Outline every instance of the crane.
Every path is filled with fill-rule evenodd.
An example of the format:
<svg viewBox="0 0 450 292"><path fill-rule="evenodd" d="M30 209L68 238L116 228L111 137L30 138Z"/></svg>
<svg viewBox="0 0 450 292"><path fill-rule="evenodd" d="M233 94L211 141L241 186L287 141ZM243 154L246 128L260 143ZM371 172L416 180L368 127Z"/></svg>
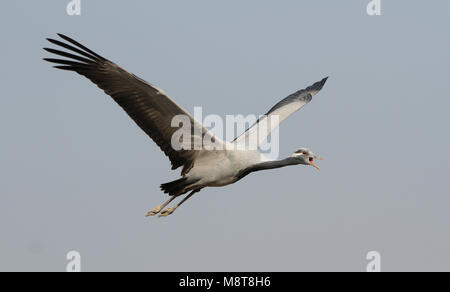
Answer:
<svg viewBox="0 0 450 292"><path fill-rule="evenodd" d="M114 99L146 134L156 143L169 159L173 170L182 167L181 178L161 185L161 190L171 196L167 201L148 212L146 216L155 216L164 217L170 215L183 203L205 187L218 187L232 184L253 172L295 165L309 165L319 169L315 162L319 157L307 148L301 148L297 150L289 157L279 160L270 159L258 149L246 149L235 146L245 144L250 139L257 139L256 145L259 146L276 127L289 116L311 101L313 96L319 92L327 81L328 77L290 95L283 99L274 106L253 125L233 141L229 142L220 140L182 108L162 90L138 77L65 35L57 34L64 41L48 38L46 39L59 48L43 48L48 52L60 57L43 59L54 64L55 68L63 70L73 71L86 77ZM199 133L221 147L210 149L204 147L200 149L186 147L179 149L175 149L172 138L178 129L171 126L172 118L182 115L190 122L192 131ZM264 123L269 125L265 135L255 135L258 131L258 127ZM166 208L172 200L188 193L175 207ZM277 123L270 123L273 119Z"/></svg>

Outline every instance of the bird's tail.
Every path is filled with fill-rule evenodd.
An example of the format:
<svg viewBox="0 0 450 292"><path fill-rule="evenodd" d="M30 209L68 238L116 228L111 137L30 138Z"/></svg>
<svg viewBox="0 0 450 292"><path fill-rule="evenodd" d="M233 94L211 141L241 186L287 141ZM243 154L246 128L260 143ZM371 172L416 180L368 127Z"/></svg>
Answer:
<svg viewBox="0 0 450 292"><path fill-rule="evenodd" d="M168 194L170 196L180 195L185 193L189 191L194 188L193 185L201 179L189 179L185 177L184 177L177 180L170 182L162 184L161 185L160 187L163 192Z"/></svg>

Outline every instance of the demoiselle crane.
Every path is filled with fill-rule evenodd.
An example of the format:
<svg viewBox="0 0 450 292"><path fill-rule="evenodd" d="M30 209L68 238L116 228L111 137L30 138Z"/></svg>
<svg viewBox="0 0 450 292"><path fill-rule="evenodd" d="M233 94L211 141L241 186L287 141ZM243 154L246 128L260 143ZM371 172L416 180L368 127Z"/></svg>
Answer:
<svg viewBox="0 0 450 292"><path fill-rule="evenodd" d="M135 122L161 149L168 157L171 162L173 170L182 167L181 178L161 185L161 190L169 195L170 199L161 205L148 212L146 216L152 216L157 214L161 217L172 214L176 209L194 194L205 187L215 187L229 185L241 179L252 172L294 165L310 165L319 169L314 160L319 158L313 152L305 148L298 149L289 157L279 160L269 159L257 149L242 149L234 146L253 138L259 126L264 122L270 124L265 134L257 136L257 147L261 144L275 127L289 116L311 101L313 96L317 94L323 87L328 77L290 95L279 102L252 126L232 142L224 142L216 137L198 122L186 111L179 106L163 91L155 86L150 84L101 56L74 40L62 34L58 34L63 41L52 39L46 39L53 44L59 46L59 49L43 48L49 52L66 59L44 58L44 60L56 64L55 68L65 70L74 71L88 78L116 101ZM172 138L179 128L171 126L172 119L180 115L186 117L191 124L191 130L215 141L215 145L220 145L224 147L212 149L189 147L175 149L172 144ZM180 203L170 208L165 207L176 198L190 192ZM276 123L268 123L274 119Z"/></svg>

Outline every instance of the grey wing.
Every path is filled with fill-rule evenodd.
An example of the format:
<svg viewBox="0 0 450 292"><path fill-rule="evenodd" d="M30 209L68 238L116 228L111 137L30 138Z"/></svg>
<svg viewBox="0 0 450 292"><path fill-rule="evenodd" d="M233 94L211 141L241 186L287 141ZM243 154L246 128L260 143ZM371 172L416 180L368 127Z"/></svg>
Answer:
<svg viewBox="0 0 450 292"><path fill-rule="evenodd" d="M44 60L57 64L56 68L65 70L74 71L88 78L116 101L135 122L161 149L169 157L173 170L184 165L183 172L188 170L199 150L194 150L193 146L190 150L175 150L171 145L172 136L179 128L171 126L172 118L178 115L182 115L189 118L191 123L191 133L199 133L213 137L211 133L199 123L187 112L175 103L165 92L123 69L114 63L104 58L72 39L62 34L57 35L71 44L52 39L46 39L50 42L68 50L64 51L48 48L44 50L67 59L61 59L45 58ZM199 128L197 132L193 129ZM220 140L214 137L216 141Z"/></svg>
<svg viewBox="0 0 450 292"><path fill-rule="evenodd" d="M317 94L324 86L328 78L327 77L304 89L298 91L290 95L279 102L275 105L252 126L248 128L245 132L233 141L238 144L247 142L248 146L248 140L256 140L256 145L259 145L264 142L273 130L278 127L281 122L311 101L313 96ZM251 141L249 145L252 145Z"/></svg>

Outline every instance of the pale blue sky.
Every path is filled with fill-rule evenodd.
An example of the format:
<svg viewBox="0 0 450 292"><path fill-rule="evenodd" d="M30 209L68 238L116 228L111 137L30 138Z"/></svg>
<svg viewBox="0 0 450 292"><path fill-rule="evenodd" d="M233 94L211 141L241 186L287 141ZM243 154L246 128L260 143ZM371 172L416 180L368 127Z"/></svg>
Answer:
<svg viewBox="0 0 450 292"><path fill-rule="evenodd" d="M382 1L382 16L370 17L365 13L368 0L328 1L82 1L82 16L66 16L65 7L69 1L7 1L0 3L1 57L0 142L0 270L39 270L64 271L66 263L65 256L69 250L78 250L82 256L82 268L86 271L364 271L366 253L373 250L381 252L383 271L450 270L449 155L449 83L450 51L448 1ZM321 173L310 167L296 167L256 173L233 185L223 188L205 189L170 217L145 219L144 214L167 198L159 190L159 184L177 178L178 172L171 171L167 158L112 100L89 81L76 74L54 70L41 59L48 56L42 49L57 32L65 33L145 79L161 87L187 110L201 105L205 114L262 114L281 98L326 76L331 76L322 92L307 106L283 123L280 132L282 157L305 145L324 158Z"/></svg>

